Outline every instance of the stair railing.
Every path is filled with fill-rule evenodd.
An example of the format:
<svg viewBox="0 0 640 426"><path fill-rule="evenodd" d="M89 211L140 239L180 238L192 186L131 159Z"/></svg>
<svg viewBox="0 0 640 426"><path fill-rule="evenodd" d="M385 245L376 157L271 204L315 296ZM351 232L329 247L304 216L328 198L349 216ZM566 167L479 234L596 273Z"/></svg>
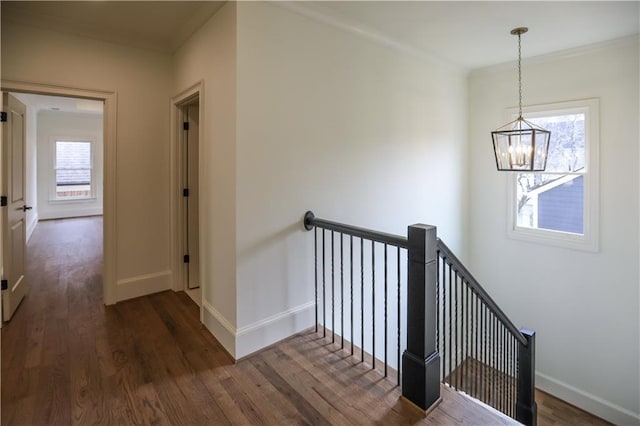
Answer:
<svg viewBox="0 0 640 426"><path fill-rule="evenodd" d="M438 239L437 333L438 349L442 359L440 378L442 382L483 402L525 424L535 424L537 407L534 399L535 377L535 332L517 328L462 263L444 243Z"/></svg>
<svg viewBox="0 0 640 426"><path fill-rule="evenodd" d="M477 398L525 424L536 424L536 406L534 398L535 332L517 329L462 264L437 236L435 227L421 224L409 226L407 237L389 234L317 218L310 211L305 214L303 223L306 230L314 230L315 283L315 315L316 333L321 325L324 338L330 331L332 343L339 337L341 348L350 345L351 356L360 356L360 361L371 360L371 367L376 369L376 348L382 345L385 378L389 369L388 355L393 352L392 361L398 372L397 383L402 385L402 396L426 411L440 401L440 382ZM395 327L395 337L390 338L389 329ZM391 351L388 344L395 340L395 350ZM376 307L383 310L384 316L376 313ZM376 346L376 337L384 341ZM381 258L385 261L381 265L375 260ZM401 333L406 327L406 337Z"/></svg>
<svg viewBox="0 0 640 426"><path fill-rule="evenodd" d="M358 357L361 362L369 361L373 370L377 361L383 363L385 377L395 371L397 381L400 385L399 364L403 345L402 326L403 299L402 292L407 289L403 279L406 275L407 238L316 218L312 212L306 212L303 224L308 231L314 229L315 286L315 316L316 332L321 324L323 337L329 332L332 343L339 339L341 349L345 349L345 340L352 356ZM393 317L388 316L390 310L396 312Z"/></svg>

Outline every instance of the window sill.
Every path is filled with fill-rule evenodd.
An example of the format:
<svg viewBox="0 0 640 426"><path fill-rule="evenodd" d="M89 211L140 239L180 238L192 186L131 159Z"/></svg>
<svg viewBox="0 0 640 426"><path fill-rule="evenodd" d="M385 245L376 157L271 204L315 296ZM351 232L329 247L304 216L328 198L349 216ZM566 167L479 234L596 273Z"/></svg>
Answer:
<svg viewBox="0 0 640 426"><path fill-rule="evenodd" d="M517 227L514 229L509 229L508 236L512 239L538 244L588 252L593 252L595 253L599 251L598 242L596 238L592 235L585 234L583 235L551 230Z"/></svg>
<svg viewBox="0 0 640 426"><path fill-rule="evenodd" d="M55 198L49 199L49 204L84 204L93 203L97 201L97 197L84 197L80 198L71 198L59 199Z"/></svg>

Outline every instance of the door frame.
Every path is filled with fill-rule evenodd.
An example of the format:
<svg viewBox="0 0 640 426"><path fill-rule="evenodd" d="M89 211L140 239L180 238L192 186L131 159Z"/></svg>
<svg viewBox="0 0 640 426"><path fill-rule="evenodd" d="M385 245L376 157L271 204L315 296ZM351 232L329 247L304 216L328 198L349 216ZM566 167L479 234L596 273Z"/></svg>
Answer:
<svg viewBox="0 0 640 426"><path fill-rule="evenodd" d="M182 124L184 120L183 107L197 99L199 104L198 125L198 161L199 165L198 172L198 181L202 182L202 152L204 136L204 123L202 119L204 108L204 80L200 81L182 91L171 99L171 164L170 169L173 191L171 191L171 258L173 262L173 291L184 291L186 284L186 269L182 260L184 252L184 212L182 208L182 191L183 187L182 176L183 169L181 143L183 139L183 133ZM200 309L200 321L203 322L203 305L206 289L202 280L203 274L203 262L199 261L199 270L201 298ZM199 191L198 197L199 201L198 230L203 229L202 202L201 191ZM203 240L199 237L199 253L200 259L206 258L204 253Z"/></svg>
<svg viewBox="0 0 640 426"><path fill-rule="evenodd" d="M116 303L117 258L116 253L117 242L116 227L116 157L117 123L117 93L113 91L96 90L32 83L19 81L4 80L0 81L0 92L11 92L90 99L104 102L103 117L103 249L103 303L108 306Z"/></svg>

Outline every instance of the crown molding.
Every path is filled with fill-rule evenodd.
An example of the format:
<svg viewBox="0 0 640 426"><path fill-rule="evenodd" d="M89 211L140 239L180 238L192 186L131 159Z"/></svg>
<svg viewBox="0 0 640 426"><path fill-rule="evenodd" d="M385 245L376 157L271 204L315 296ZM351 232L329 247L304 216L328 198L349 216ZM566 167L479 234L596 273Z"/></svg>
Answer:
<svg viewBox="0 0 640 426"><path fill-rule="evenodd" d="M610 49L619 48L640 44L640 34L633 35L593 44L562 50L542 55L522 59L522 63L530 65L541 64L549 62L578 57ZM514 68L516 61L511 61L470 70L471 75L479 75L501 71L510 70Z"/></svg>
<svg viewBox="0 0 640 426"><path fill-rule="evenodd" d="M321 10L313 6L315 2L311 1L273 1L272 3L299 15L303 16L325 25L344 31L361 38L398 52L424 60L436 63L440 66L443 66L453 72L467 73L469 69L409 44L402 42L364 24L358 21L344 17L326 10Z"/></svg>

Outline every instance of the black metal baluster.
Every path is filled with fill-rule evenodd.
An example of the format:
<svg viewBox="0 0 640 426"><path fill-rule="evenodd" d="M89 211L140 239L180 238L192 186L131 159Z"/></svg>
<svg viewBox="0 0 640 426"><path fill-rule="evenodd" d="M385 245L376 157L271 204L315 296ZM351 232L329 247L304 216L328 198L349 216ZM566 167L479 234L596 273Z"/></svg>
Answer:
<svg viewBox="0 0 640 426"><path fill-rule="evenodd" d="M492 361L493 359L492 366L492 384L491 388L492 392L492 399L493 403L492 406L498 410L497 403L497 382L496 378L497 368L497 320L494 313L492 315Z"/></svg>
<svg viewBox="0 0 640 426"><path fill-rule="evenodd" d="M501 322L497 322L497 340L496 345L497 357L497 361L496 376L497 374L496 383L497 405L498 410L502 412L503 409L502 404L502 379L501 375L502 361L502 331Z"/></svg>
<svg viewBox="0 0 640 426"><path fill-rule="evenodd" d="M325 254L326 250L325 245L325 237L326 233L323 228L322 235L322 276L323 298L323 337L326 337L326 263Z"/></svg>
<svg viewBox="0 0 640 426"><path fill-rule="evenodd" d="M353 300L353 281L354 277L353 260L353 236L350 236L350 321L350 331L351 353L352 357L354 353L354 345L355 341L354 336L354 316L353 309L354 305Z"/></svg>
<svg viewBox="0 0 640 426"><path fill-rule="evenodd" d="M481 307L482 321L482 353L483 363L482 368L481 393L482 397L481 400L486 403L487 400L487 373L486 375L488 362L487 361L487 322L486 311L487 309L483 302Z"/></svg>
<svg viewBox="0 0 640 426"><path fill-rule="evenodd" d="M467 283L465 286L466 297L465 304L467 312L466 316L465 327L465 342L464 363L465 365L463 379L464 377L463 388L466 393L470 394L469 377L469 362L470 340L470 328L469 324L470 320L470 312L469 295L470 289Z"/></svg>
<svg viewBox="0 0 640 426"><path fill-rule="evenodd" d="M448 263L449 269L448 278L449 296L448 294L449 300L449 361L448 378L449 384L451 387L452 375L452 368L453 364L452 353L455 350L453 346L452 337L453 333L451 327L452 329L453 304L452 300L453 296L452 287L452 265Z"/></svg>
<svg viewBox="0 0 640 426"><path fill-rule="evenodd" d="M361 241L360 257L361 255L361 362L364 362L364 353L365 349L364 334L364 241L361 237L360 241Z"/></svg>
<svg viewBox="0 0 640 426"><path fill-rule="evenodd" d="M335 278L334 255L334 231L331 231L331 301L332 323L332 343L335 343L335 331L336 333L335 326Z"/></svg>
<svg viewBox="0 0 640 426"><path fill-rule="evenodd" d="M384 244L384 376L387 377L387 373L388 365L387 356L388 348L387 350L388 338L388 318L387 320L388 309L387 305L388 281L387 273L388 269L387 262L388 258L387 251L387 244Z"/></svg>
<svg viewBox="0 0 640 426"><path fill-rule="evenodd" d="M441 283L441 270L440 272L441 262L440 252L438 249L436 260L437 258L436 267L436 313L436 347L442 357L443 351L440 344L441 342L440 337L441 339L440 328L441 324L440 313L440 298L442 293L440 289ZM442 362L441 362L440 368L442 372ZM442 374L440 377L442 378Z"/></svg>
<svg viewBox="0 0 640 426"><path fill-rule="evenodd" d="M341 324L341 349L344 349L344 288L344 272L343 239L343 233L340 233L340 300L341 308L340 306Z"/></svg>
<svg viewBox="0 0 640 426"><path fill-rule="evenodd" d="M500 356L500 323L497 316L496 318L496 341L495 345L496 357L496 382L495 386L496 390L496 406L499 406L500 401L501 397L500 393L502 392L502 388L500 385L500 367L501 363ZM503 411L499 408L498 409L499 411Z"/></svg>
<svg viewBox="0 0 640 426"><path fill-rule="evenodd" d="M480 361L478 357L479 340L480 326L480 319L478 310L479 306L479 299L475 292L473 294L475 302L474 301L475 308L474 313L475 333L474 360L475 360L474 383L473 387L474 389L473 397L478 398L478 381L479 375Z"/></svg>
<svg viewBox="0 0 640 426"><path fill-rule="evenodd" d="M515 417L516 382L515 377L516 379L517 357L517 341L512 335L511 349L512 353L511 360L511 370L512 374L510 384L511 382L511 401L512 399L511 407L512 417Z"/></svg>
<svg viewBox="0 0 640 426"><path fill-rule="evenodd" d="M507 396L507 390L506 386L507 384L506 377L507 379L506 371L507 359L506 336L506 328L502 325L502 369L501 373L502 393L502 410L500 411L506 412Z"/></svg>
<svg viewBox="0 0 640 426"><path fill-rule="evenodd" d="M401 296L401 272L400 268L401 262L400 247L397 247L397 385L400 385L401 361Z"/></svg>
<svg viewBox="0 0 640 426"><path fill-rule="evenodd" d="M458 387L458 378L459 374L458 369L458 351L459 346L458 342L459 338L458 327L459 329L458 314L459 309L458 304L459 293L458 289L459 285L458 280L458 273L457 269L454 273L454 291L452 295L454 299L454 319L453 317L454 325L454 343L452 347L452 351L454 352L454 362L453 366L454 378L453 376L454 383L454 387L457 391Z"/></svg>
<svg viewBox="0 0 640 426"><path fill-rule="evenodd" d="M371 240L371 255L372 259L371 263L372 267L372 369L375 369L375 338L376 334L375 327L375 241Z"/></svg>
<svg viewBox="0 0 640 426"><path fill-rule="evenodd" d="M493 399L493 387L495 383L493 379L494 372L496 371L493 362L493 355L495 346L493 338L493 314L490 310L489 313L489 361L489 388L488 386L489 394L487 397L487 403L491 406L495 408L495 405L492 403Z"/></svg>
<svg viewBox="0 0 640 426"><path fill-rule="evenodd" d="M314 290L315 312L315 332L318 333L318 267L317 244L317 227L314 227L314 268L315 272L314 279Z"/></svg>

